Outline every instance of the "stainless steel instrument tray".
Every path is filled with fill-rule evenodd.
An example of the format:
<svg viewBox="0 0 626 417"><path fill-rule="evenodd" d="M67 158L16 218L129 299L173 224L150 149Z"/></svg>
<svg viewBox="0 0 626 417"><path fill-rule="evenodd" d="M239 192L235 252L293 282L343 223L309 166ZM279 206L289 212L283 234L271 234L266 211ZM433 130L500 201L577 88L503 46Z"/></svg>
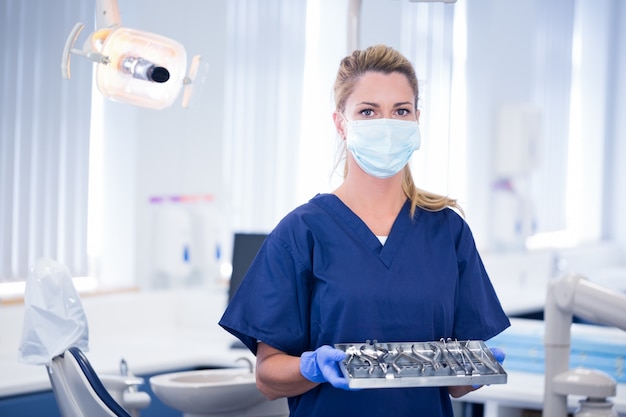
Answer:
<svg viewBox="0 0 626 417"><path fill-rule="evenodd" d="M378 388L469 385L503 384L507 383L507 374L484 342L479 340L455 341L449 339L445 341L386 343L368 341L364 343L347 343L335 344L336 348L345 351L348 355L339 365L351 388Z"/></svg>

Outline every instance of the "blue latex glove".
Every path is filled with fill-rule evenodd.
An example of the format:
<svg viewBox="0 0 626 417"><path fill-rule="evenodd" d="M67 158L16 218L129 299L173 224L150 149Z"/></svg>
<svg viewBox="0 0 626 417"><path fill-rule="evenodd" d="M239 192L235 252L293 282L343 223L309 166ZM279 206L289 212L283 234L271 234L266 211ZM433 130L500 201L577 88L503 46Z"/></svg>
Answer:
<svg viewBox="0 0 626 417"><path fill-rule="evenodd" d="M506 355L504 351L498 348L489 348L497 362L501 365L502 365L504 360L505 360ZM473 388L476 389L481 387L481 385L472 385Z"/></svg>
<svg viewBox="0 0 626 417"><path fill-rule="evenodd" d="M345 352L327 345L325 345L312 352L305 352L301 355L300 366L300 372L305 378L313 382L319 383L328 382L335 387L348 390L348 382L342 373L339 367L339 362L343 360L346 356Z"/></svg>
<svg viewBox="0 0 626 417"><path fill-rule="evenodd" d="M498 348L490 348L491 351L494 357L498 362L498 363L502 365L504 360L505 360L506 355L504 351Z"/></svg>

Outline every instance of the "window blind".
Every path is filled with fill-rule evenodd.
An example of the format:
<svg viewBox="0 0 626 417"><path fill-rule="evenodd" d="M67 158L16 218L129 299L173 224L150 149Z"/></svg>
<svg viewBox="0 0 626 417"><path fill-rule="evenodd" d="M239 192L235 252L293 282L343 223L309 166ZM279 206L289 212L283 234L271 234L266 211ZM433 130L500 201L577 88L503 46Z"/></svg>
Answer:
<svg viewBox="0 0 626 417"><path fill-rule="evenodd" d="M75 23L84 22L88 34L93 26L95 3L76 0L31 0L27 1L7 0L0 3L0 128L0 283L24 280L28 275L29 268L41 257L50 257L68 266L73 276L85 275L87 271L86 240L91 81L91 63L81 58L72 58L72 80L62 79L60 67L65 40Z"/></svg>
<svg viewBox="0 0 626 417"><path fill-rule="evenodd" d="M291 156L297 155L300 126L305 37L306 1L278 0L239 0L228 2L228 47L225 62L225 130L224 155L225 165L224 180L228 187L238 192L231 195L233 229L238 230L271 230L281 217L295 207L295 193L286 193L282 190L294 190L298 159ZM263 186L259 186L253 178L264 178Z"/></svg>

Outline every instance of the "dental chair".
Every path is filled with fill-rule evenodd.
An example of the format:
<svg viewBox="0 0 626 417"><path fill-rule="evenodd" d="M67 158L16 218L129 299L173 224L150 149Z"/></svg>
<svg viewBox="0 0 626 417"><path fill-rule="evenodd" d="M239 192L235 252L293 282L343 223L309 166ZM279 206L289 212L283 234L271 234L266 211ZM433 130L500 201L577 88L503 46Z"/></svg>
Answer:
<svg viewBox="0 0 626 417"><path fill-rule="evenodd" d="M140 409L147 408L152 400L147 392L137 390L137 386L144 384L144 379L134 376L128 372L128 366L124 358L120 362L120 375L97 375L83 352L88 350L88 326L86 316L71 277L69 270L66 266L48 258L40 258L32 268L26 282L24 297L25 308L21 343L18 352L18 361L31 365L45 365L57 404L62 417L138 417Z"/></svg>
<svg viewBox="0 0 626 417"><path fill-rule="evenodd" d="M55 357L47 368L56 401L63 417L131 417L131 415L118 404L106 389L81 350L75 347L71 347L63 354Z"/></svg>
<svg viewBox="0 0 626 417"><path fill-rule="evenodd" d="M133 417L134 410L127 411L116 401L93 369L84 353L78 347L70 347L62 354L53 358L51 363L46 366L56 400L62 417ZM140 395L146 396L149 404L150 399L145 392L134 392L138 397L140 403L137 408L146 407L145 398Z"/></svg>

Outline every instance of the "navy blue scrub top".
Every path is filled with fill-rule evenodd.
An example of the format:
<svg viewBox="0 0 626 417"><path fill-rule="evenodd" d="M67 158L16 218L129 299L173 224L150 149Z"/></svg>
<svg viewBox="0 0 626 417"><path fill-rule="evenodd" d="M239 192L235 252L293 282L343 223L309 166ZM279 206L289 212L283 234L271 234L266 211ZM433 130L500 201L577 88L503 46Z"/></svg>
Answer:
<svg viewBox="0 0 626 417"><path fill-rule="evenodd" d="M410 217L410 200L406 202L396 219L384 246L359 217L333 194L320 194L287 215L268 236L227 308L219 324L238 338L255 354L258 340L295 357L322 346L371 340L382 342L432 341L447 338L462 340L488 340L510 325L486 272L467 223L453 210L429 211L418 208L413 218ZM348 391L324 383L300 396L289 398L291 416L345 417L370 415L381 416L453 416L451 402L446 388L434 387L379 389Z"/></svg>

